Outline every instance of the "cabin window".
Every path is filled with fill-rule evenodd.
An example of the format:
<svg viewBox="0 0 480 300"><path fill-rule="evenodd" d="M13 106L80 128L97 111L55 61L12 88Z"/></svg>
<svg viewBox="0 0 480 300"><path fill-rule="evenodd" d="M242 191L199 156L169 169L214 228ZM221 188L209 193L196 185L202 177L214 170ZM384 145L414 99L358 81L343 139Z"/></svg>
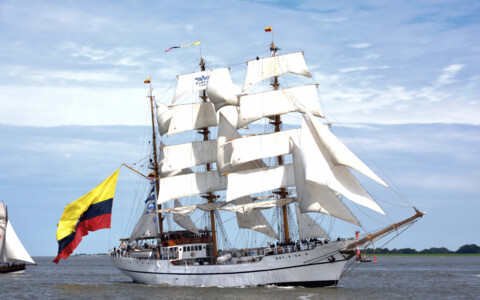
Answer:
<svg viewBox="0 0 480 300"><path fill-rule="evenodd" d="M186 251L190 251L190 246L185 247L187 248Z"/></svg>

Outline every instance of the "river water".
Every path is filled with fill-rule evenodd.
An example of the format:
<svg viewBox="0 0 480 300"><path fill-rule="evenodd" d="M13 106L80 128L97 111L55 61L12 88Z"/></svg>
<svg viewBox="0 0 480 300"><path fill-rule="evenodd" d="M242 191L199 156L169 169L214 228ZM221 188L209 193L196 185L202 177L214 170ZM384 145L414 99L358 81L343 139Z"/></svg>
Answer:
<svg viewBox="0 0 480 300"><path fill-rule="evenodd" d="M75 256L62 261L59 265L52 263L53 257L36 257L37 266L28 266L25 272L18 274L0 274L0 299L203 299L277 299L476 299L480 299L480 256L468 257L378 257L378 264L363 263L345 276L336 288L262 287L236 288L219 288L152 286L134 283L114 267L108 256Z"/></svg>

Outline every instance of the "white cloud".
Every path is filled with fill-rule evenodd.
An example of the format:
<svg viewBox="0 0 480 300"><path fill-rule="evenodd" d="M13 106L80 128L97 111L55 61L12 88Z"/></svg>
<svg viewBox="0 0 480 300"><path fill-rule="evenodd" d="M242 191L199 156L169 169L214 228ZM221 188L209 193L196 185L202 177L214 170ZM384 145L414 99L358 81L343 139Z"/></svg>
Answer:
<svg viewBox="0 0 480 300"><path fill-rule="evenodd" d="M369 67L361 66L363 67L353 67L340 69L341 74L342 73L345 73L359 71L364 71L369 69Z"/></svg>
<svg viewBox="0 0 480 300"><path fill-rule="evenodd" d="M451 83L453 81L452 79L454 78L458 71L459 71L465 66L461 64L453 64L443 69L442 73L441 74L437 80L437 83L440 85Z"/></svg>
<svg viewBox="0 0 480 300"><path fill-rule="evenodd" d="M359 48L359 49L363 48L367 48L371 46L369 43L358 43L350 45L350 47L355 48Z"/></svg>
<svg viewBox="0 0 480 300"><path fill-rule="evenodd" d="M416 123L442 122L478 124L480 76L473 71L480 67L475 50L479 47L474 26L465 18L463 23L452 24L451 18L473 14L461 6L453 10L428 3L424 5L412 3L370 3L368 10L361 6L322 2L321 10L317 1L304 1L297 7L287 3L269 2L230 1L221 8L211 3L188 1L184 2L158 3L150 6L91 2L82 7L58 1L47 4L32 1L22 2L2 2L1 7L3 29L0 36L4 49L0 55L0 80L3 84L0 107L9 110L0 112L2 123L7 124L87 124L87 120L97 124L96 118L90 117L90 109L71 115L65 103L74 102L76 98L101 99L122 98L121 91L141 89L142 80L151 75L154 79L155 94L174 84L176 75L198 70L199 47L190 47L165 54L164 50L174 45L181 45L202 40L202 54L207 60L207 66L230 66L237 84L241 85L245 70L244 62L257 56L267 56L271 35L263 33L266 25L274 25L275 42L284 52L304 50L305 56L319 86L320 97L327 110L343 122ZM144 124L142 119L131 118L130 111L137 111L137 103L131 99L124 112L118 111L101 122ZM57 118L54 123L41 108L37 116L31 109L39 104L52 105L49 110L57 110L59 115L70 115L68 119ZM106 111L111 109L110 101L95 101L95 110ZM24 107L11 103L23 103L29 112L29 118L13 118L23 114ZM206 17L198 12L206 12L223 18ZM71 92L67 95L62 89L68 86ZM249 22L244 21L244 15L249 15ZM20 87L30 96L26 98ZM20 24L17 19L26 20Z"/></svg>

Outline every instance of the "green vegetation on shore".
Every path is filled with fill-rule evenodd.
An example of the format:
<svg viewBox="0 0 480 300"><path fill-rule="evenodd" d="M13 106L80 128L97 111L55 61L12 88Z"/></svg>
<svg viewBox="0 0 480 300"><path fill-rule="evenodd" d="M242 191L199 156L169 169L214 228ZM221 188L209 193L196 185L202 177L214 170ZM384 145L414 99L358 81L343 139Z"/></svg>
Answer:
<svg viewBox="0 0 480 300"><path fill-rule="evenodd" d="M418 251L414 249L410 248L393 249L383 248L371 249L373 248L367 248L365 252L368 255L374 254L383 256L403 256L407 255L416 256L420 255L425 256L443 256L447 255L456 256L466 256L464 255L473 256L480 256L480 247L475 244L468 244L461 246L457 251L452 251L444 247L439 248L435 247Z"/></svg>

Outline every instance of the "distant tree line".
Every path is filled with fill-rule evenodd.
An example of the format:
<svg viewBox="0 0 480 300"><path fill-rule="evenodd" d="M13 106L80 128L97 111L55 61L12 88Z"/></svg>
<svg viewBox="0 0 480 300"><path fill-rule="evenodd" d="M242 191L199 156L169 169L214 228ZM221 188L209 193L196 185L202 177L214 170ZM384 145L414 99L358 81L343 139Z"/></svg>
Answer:
<svg viewBox="0 0 480 300"><path fill-rule="evenodd" d="M439 248L435 247L418 251L414 249L410 248L393 249L383 248L372 249L373 248L367 248L366 251L367 254L409 254L480 254L480 247L475 244L467 244L462 246L456 251L452 251L444 247Z"/></svg>

